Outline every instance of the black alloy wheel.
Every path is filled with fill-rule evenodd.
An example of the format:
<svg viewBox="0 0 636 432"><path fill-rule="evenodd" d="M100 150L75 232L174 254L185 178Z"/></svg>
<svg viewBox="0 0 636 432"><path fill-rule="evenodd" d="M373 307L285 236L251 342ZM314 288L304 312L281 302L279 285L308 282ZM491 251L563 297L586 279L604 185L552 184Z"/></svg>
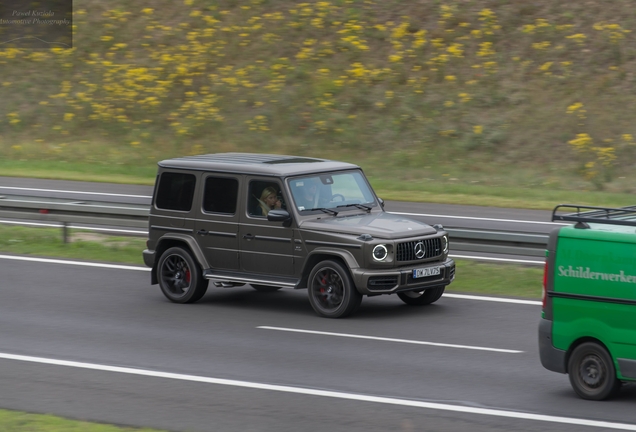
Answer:
<svg viewBox="0 0 636 432"><path fill-rule="evenodd" d="M309 277L308 287L310 303L318 315L331 318L340 318L351 314L358 308L362 300L362 296L354 286L348 271L343 265L335 261L327 260L317 264L312 271Z"/></svg>
<svg viewBox="0 0 636 432"><path fill-rule="evenodd" d="M171 301L177 303L190 303L198 301L205 293L207 289L208 281L202 277L201 271L199 266L191 256L189 252L180 247L174 247L167 250L162 254L157 267L157 276L160 287L164 295Z"/></svg>

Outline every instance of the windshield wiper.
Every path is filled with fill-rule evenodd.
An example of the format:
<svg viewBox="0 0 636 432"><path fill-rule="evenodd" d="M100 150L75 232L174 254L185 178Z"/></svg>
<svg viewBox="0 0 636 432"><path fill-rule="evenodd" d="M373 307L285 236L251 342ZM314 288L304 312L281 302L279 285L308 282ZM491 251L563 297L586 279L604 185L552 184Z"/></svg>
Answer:
<svg viewBox="0 0 636 432"><path fill-rule="evenodd" d="M361 209L366 210L369 214L371 210L371 207L361 204L355 203L351 203L353 204L350 204L340 205L335 208L349 207L353 206L358 208Z"/></svg>
<svg viewBox="0 0 636 432"><path fill-rule="evenodd" d="M326 208L312 208L310 209L303 209L309 211L318 210L322 211L325 213L331 214L335 216L339 215L338 214L338 212L332 209Z"/></svg>

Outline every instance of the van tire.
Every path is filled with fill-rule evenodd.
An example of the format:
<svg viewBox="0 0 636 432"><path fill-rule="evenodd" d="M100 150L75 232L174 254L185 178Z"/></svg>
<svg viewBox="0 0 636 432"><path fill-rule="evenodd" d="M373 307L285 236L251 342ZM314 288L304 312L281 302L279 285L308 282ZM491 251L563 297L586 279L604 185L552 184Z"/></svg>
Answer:
<svg viewBox="0 0 636 432"><path fill-rule="evenodd" d="M415 291L401 292L397 293L399 298L405 303L409 305L413 305L417 306L422 305L428 305L433 303L439 299L443 294L445 290L445 286L434 288L430 288L426 290L422 291Z"/></svg>
<svg viewBox="0 0 636 432"><path fill-rule="evenodd" d="M620 381L616 377L616 371L611 357L605 348L599 344L594 342L586 342L575 348L570 357L568 364L568 370L570 382L574 390L581 398L591 400L603 400L609 398L615 394L620 387Z"/></svg>

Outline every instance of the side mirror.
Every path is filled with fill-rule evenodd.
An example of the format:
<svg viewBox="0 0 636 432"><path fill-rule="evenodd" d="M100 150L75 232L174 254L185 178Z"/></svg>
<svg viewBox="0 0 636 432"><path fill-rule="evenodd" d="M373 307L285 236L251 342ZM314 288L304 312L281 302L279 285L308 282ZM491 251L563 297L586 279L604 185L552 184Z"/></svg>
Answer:
<svg viewBox="0 0 636 432"><path fill-rule="evenodd" d="M378 197L378 200L382 208L384 208L385 202L384 204L384 200Z"/></svg>
<svg viewBox="0 0 636 432"><path fill-rule="evenodd" d="M277 222L283 222L283 226L291 226L291 217L290 213L286 210L280 209L275 209L268 212L267 219L268 221Z"/></svg>

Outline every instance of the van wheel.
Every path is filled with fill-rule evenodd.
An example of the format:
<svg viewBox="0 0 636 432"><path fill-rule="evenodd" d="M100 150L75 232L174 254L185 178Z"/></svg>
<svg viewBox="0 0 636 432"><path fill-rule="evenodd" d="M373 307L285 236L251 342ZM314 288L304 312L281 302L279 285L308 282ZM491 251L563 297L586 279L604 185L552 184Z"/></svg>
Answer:
<svg viewBox="0 0 636 432"><path fill-rule="evenodd" d="M272 292L280 290L282 287L271 286L263 285L251 285L253 289L254 289L260 292Z"/></svg>
<svg viewBox="0 0 636 432"><path fill-rule="evenodd" d="M181 247L171 247L162 254L157 267L157 278L161 289L164 295L171 301L177 303L192 303L198 301L206 292L208 284L208 280L203 278L199 265L195 262L190 253Z"/></svg>
<svg viewBox="0 0 636 432"><path fill-rule="evenodd" d="M616 377L616 373L613 361L605 348L598 344L593 342L588 342L580 345L573 351L568 363L568 371L571 384L576 393L583 399L596 400L602 400L610 397L616 393L620 386L620 382Z"/></svg>
<svg viewBox="0 0 636 432"><path fill-rule="evenodd" d="M319 263L313 268L309 276L308 292L310 304L318 315L330 318L340 318L351 314L358 308L362 300L362 296L354 286L348 271L345 267L336 261L328 260Z"/></svg>
<svg viewBox="0 0 636 432"><path fill-rule="evenodd" d="M443 294L445 290L445 286L436 288L432 288L422 291L417 291L401 292L397 293L398 297L405 303L409 305L428 305L433 303L439 299Z"/></svg>

